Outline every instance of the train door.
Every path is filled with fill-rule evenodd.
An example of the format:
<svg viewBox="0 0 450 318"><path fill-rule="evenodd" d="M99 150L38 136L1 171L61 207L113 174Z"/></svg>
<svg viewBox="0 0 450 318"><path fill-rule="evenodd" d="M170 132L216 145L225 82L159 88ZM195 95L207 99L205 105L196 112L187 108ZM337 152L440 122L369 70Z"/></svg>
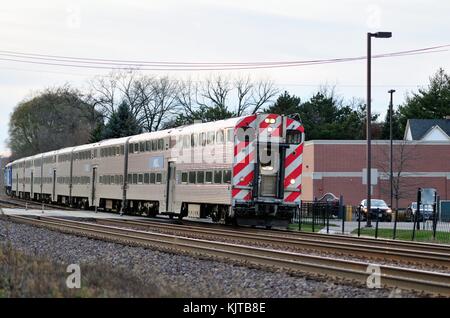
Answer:
<svg viewBox="0 0 450 318"><path fill-rule="evenodd" d="M259 164L260 164L259 170L260 172L260 191L259 195L263 197L277 197L277 188L279 168L278 160L279 156L275 148L269 143L266 144L261 144L259 149L261 149L259 158L260 160Z"/></svg>
<svg viewBox="0 0 450 318"><path fill-rule="evenodd" d="M96 191L97 167L93 167L92 172L92 185L91 202L91 206L96 206Z"/></svg>
<svg viewBox="0 0 450 318"><path fill-rule="evenodd" d="M53 181L52 194L52 198L53 202L55 202L57 198L56 197L56 170L53 170Z"/></svg>
<svg viewBox="0 0 450 318"><path fill-rule="evenodd" d="M30 187L30 199L33 199L34 194L33 194L34 178L34 174L35 173L31 172Z"/></svg>
<svg viewBox="0 0 450 318"><path fill-rule="evenodd" d="M167 180L166 201L166 212L174 212L174 198L176 179L176 171L175 162L168 161Z"/></svg>

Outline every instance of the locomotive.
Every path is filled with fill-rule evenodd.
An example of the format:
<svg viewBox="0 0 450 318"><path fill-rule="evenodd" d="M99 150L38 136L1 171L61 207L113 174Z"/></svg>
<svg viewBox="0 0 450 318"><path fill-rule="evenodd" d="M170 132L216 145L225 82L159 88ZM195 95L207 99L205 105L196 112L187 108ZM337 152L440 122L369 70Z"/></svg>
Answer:
<svg viewBox="0 0 450 318"><path fill-rule="evenodd" d="M277 226L287 226L299 206L302 187L302 158L304 139L304 128L300 121L283 115L271 114L255 114L206 123L200 123L127 137L105 140L96 143L66 148L16 160L6 166L5 173L8 179L6 191L11 196L43 202L60 204L78 208L94 209L146 216L166 215L170 217L211 218L214 222L268 227Z"/></svg>

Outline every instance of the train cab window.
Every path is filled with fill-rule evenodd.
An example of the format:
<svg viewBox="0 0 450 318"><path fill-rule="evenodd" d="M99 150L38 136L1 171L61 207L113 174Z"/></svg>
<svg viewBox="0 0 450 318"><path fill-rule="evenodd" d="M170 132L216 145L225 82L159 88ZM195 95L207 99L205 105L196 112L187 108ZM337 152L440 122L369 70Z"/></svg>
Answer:
<svg viewBox="0 0 450 318"><path fill-rule="evenodd" d="M140 142L140 147L139 151L141 152L145 152L145 143L144 142Z"/></svg>
<svg viewBox="0 0 450 318"><path fill-rule="evenodd" d="M144 176L144 182L145 184L149 184L150 179L149 174L150 173L145 173Z"/></svg>
<svg viewBox="0 0 450 318"><path fill-rule="evenodd" d="M209 132L207 134L207 142L208 146L210 144L214 144L215 138L215 132L213 131Z"/></svg>
<svg viewBox="0 0 450 318"><path fill-rule="evenodd" d="M156 180L156 178L155 173L151 173L150 176L150 184L155 184Z"/></svg>
<svg viewBox="0 0 450 318"><path fill-rule="evenodd" d="M135 143L134 146L134 153L138 153L139 151L139 143Z"/></svg>
<svg viewBox="0 0 450 318"><path fill-rule="evenodd" d="M201 146L205 146L206 144L206 133L202 132L204 133L200 133L199 136L199 145Z"/></svg>
<svg viewBox="0 0 450 318"><path fill-rule="evenodd" d="M183 183L187 183L188 181L188 173L186 172L182 172L181 175L181 182Z"/></svg>
<svg viewBox="0 0 450 318"><path fill-rule="evenodd" d="M196 179L196 175L195 171L190 171L189 174L189 183L191 184L195 184Z"/></svg>
<svg viewBox="0 0 450 318"><path fill-rule="evenodd" d="M152 151L157 151L157 140L152 140Z"/></svg>
<svg viewBox="0 0 450 318"><path fill-rule="evenodd" d="M227 142L232 142L233 144L234 140L234 132L233 130L235 129L231 128L229 128L226 130L227 134Z"/></svg>
<svg viewBox="0 0 450 318"><path fill-rule="evenodd" d="M160 173L156 173L156 183L161 183L162 181L162 174Z"/></svg>
<svg viewBox="0 0 450 318"><path fill-rule="evenodd" d="M191 135L191 147L195 147L198 146L198 135L194 133L192 134Z"/></svg>
<svg viewBox="0 0 450 318"><path fill-rule="evenodd" d="M223 182L226 183L231 183L231 170L224 170L223 173Z"/></svg>
<svg viewBox="0 0 450 318"><path fill-rule="evenodd" d="M158 150L164 150L164 140L162 139L158 139Z"/></svg>
<svg viewBox="0 0 450 318"><path fill-rule="evenodd" d="M150 152L151 150L151 141L146 141L146 151Z"/></svg>
<svg viewBox="0 0 450 318"><path fill-rule="evenodd" d="M286 143L291 144L300 144L302 140L302 134L300 131L296 130L288 129L286 132Z"/></svg>
<svg viewBox="0 0 450 318"><path fill-rule="evenodd" d="M137 174L133 174L133 184L137 184L138 182L138 175Z"/></svg>
<svg viewBox="0 0 450 318"><path fill-rule="evenodd" d="M215 170L214 173L214 182L215 184L219 184L222 183L222 170Z"/></svg>
<svg viewBox="0 0 450 318"><path fill-rule="evenodd" d="M224 131L222 130L218 130L216 133L216 143L218 144L222 144L224 141Z"/></svg>
<svg viewBox="0 0 450 318"><path fill-rule="evenodd" d="M138 183L141 184L143 183L143 174L139 174L138 177Z"/></svg>
<svg viewBox="0 0 450 318"><path fill-rule="evenodd" d="M212 171L206 171L205 174L205 183L212 183L213 177L213 175Z"/></svg>
<svg viewBox="0 0 450 318"><path fill-rule="evenodd" d="M197 183L202 184L204 183L204 179L205 175L204 171L197 171Z"/></svg>

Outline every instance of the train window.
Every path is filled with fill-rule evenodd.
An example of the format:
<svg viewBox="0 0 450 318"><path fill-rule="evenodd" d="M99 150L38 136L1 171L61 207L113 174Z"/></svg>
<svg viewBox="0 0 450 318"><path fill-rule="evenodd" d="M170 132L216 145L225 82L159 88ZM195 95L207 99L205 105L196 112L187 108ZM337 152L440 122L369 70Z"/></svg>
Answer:
<svg viewBox="0 0 450 318"><path fill-rule="evenodd" d="M300 144L302 140L302 134L300 131L296 130L288 129L286 132L286 143L291 144Z"/></svg>
<svg viewBox="0 0 450 318"><path fill-rule="evenodd" d="M152 151L157 151L157 140L152 140Z"/></svg>
<svg viewBox="0 0 450 318"><path fill-rule="evenodd" d="M212 171L206 171L205 174L205 182L208 183L212 183L213 175Z"/></svg>
<svg viewBox="0 0 450 318"><path fill-rule="evenodd" d="M145 173L144 176L144 182L145 184L149 184L150 178L149 177L149 173Z"/></svg>
<svg viewBox="0 0 450 318"><path fill-rule="evenodd" d="M164 150L164 140L162 139L158 139L158 150Z"/></svg>
<svg viewBox="0 0 450 318"><path fill-rule="evenodd" d="M98 150L96 149L94 149L93 155L94 153L94 158L97 158L98 154Z"/></svg>
<svg viewBox="0 0 450 318"><path fill-rule="evenodd" d="M199 136L199 145L201 146L205 146L206 144L206 133L202 132L204 133L200 133Z"/></svg>
<svg viewBox="0 0 450 318"><path fill-rule="evenodd" d="M145 142L140 142L140 152L145 152Z"/></svg>
<svg viewBox="0 0 450 318"><path fill-rule="evenodd" d="M222 170L215 170L214 173L214 183L218 184L222 183Z"/></svg>
<svg viewBox="0 0 450 318"><path fill-rule="evenodd" d="M133 174L133 184L137 184L138 180L138 175L137 174Z"/></svg>
<svg viewBox="0 0 450 318"><path fill-rule="evenodd" d="M215 133L213 130L212 132L208 132L207 135L207 144L214 144L215 138Z"/></svg>
<svg viewBox="0 0 450 318"><path fill-rule="evenodd" d="M141 184L143 183L143 174L139 174L138 177L138 183Z"/></svg>
<svg viewBox="0 0 450 318"><path fill-rule="evenodd" d="M128 184L131 184L132 182L132 174L128 174Z"/></svg>
<svg viewBox="0 0 450 318"><path fill-rule="evenodd" d="M119 175L115 175L114 177L115 181L115 184L119 184Z"/></svg>
<svg viewBox="0 0 450 318"><path fill-rule="evenodd" d="M130 143L128 145L128 151L130 154L133 153L134 147L133 149L133 145L134 144Z"/></svg>
<svg viewBox="0 0 450 318"><path fill-rule="evenodd" d="M117 156L115 155L117 154L116 147L112 147L112 151L111 155L113 156Z"/></svg>
<svg viewBox="0 0 450 318"><path fill-rule="evenodd" d="M224 131L222 130L218 130L216 133L216 143L218 144L222 144L224 141Z"/></svg>
<svg viewBox="0 0 450 318"><path fill-rule="evenodd" d="M157 173L156 176L156 183L161 183L162 181L162 174L161 173Z"/></svg>
<svg viewBox="0 0 450 318"><path fill-rule="evenodd" d="M120 154L123 155L124 155L124 149L125 151L124 146L125 145L121 145L120 148Z"/></svg>
<svg viewBox="0 0 450 318"><path fill-rule="evenodd" d="M138 153L139 151L139 143L135 143L134 146L134 153Z"/></svg>
<svg viewBox="0 0 450 318"><path fill-rule="evenodd" d="M181 175L181 182L183 183L187 183L188 181L188 173L186 172L182 172Z"/></svg>
<svg viewBox="0 0 450 318"><path fill-rule="evenodd" d="M100 176L99 179L99 183L102 184L103 182L103 176Z"/></svg>
<svg viewBox="0 0 450 318"><path fill-rule="evenodd" d="M234 142L234 139L233 128L228 128L227 131L227 141L230 142Z"/></svg>
<svg viewBox="0 0 450 318"><path fill-rule="evenodd" d="M150 184L155 184L156 180L155 173L151 173L150 176Z"/></svg>
<svg viewBox="0 0 450 318"><path fill-rule="evenodd" d="M224 170L223 173L223 182L226 183L231 183L231 170Z"/></svg>
<svg viewBox="0 0 450 318"><path fill-rule="evenodd" d="M188 148L189 148L191 143L190 141L190 137L189 135L185 135L184 137L183 135L183 147Z"/></svg>
<svg viewBox="0 0 450 318"><path fill-rule="evenodd" d="M104 157L104 150L102 147L100 150L100 157Z"/></svg>
<svg viewBox="0 0 450 318"><path fill-rule="evenodd" d="M195 171L190 171L189 174L189 183L194 184L195 184L196 178L196 176Z"/></svg>
<svg viewBox="0 0 450 318"><path fill-rule="evenodd" d="M121 148L122 147L118 146L116 148L116 156L119 156L121 153Z"/></svg>
<svg viewBox="0 0 450 318"><path fill-rule="evenodd" d="M149 152L150 150L151 152L151 141L146 141L146 149L145 150Z"/></svg>
<svg viewBox="0 0 450 318"><path fill-rule="evenodd" d="M196 147L198 144L198 135L193 133L192 135L191 133L191 147Z"/></svg>
<svg viewBox="0 0 450 318"><path fill-rule="evenodd" d="M124 179L122 174L121 176L120 174L119 178L120 184L123 184L124 180L122 179Z"/></svg>
<svg viewBox="0 0 450 318"><path fill-rule="evenodd" d="M197 183L203 184L204 182L204 175L205 177L204 171L197 171Z"/></svg>

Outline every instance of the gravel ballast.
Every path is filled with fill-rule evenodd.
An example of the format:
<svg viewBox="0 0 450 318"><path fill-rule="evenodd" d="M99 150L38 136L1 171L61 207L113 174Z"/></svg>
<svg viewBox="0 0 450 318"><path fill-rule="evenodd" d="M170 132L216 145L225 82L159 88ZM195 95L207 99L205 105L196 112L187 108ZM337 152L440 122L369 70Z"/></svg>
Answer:
<svg viewBox="0 0 450 318"><path fill-rule="evenodd" d="M84 264L94 264L98 263L107 264L114 268L125 269L150 286L161 286L164 290L160 296L193 297L307 297L415 297L413 293L391 289L371 289L331 280L294 276L281 272L274 272L237 266L223 262L195 258L190 256L172 254L144 248L128 246L70 235L22 224L0 220L0 242L5 242L7 237L13 247L25 254L46 257L65 265L74 264L80 264L82 270Z"/></svg>

